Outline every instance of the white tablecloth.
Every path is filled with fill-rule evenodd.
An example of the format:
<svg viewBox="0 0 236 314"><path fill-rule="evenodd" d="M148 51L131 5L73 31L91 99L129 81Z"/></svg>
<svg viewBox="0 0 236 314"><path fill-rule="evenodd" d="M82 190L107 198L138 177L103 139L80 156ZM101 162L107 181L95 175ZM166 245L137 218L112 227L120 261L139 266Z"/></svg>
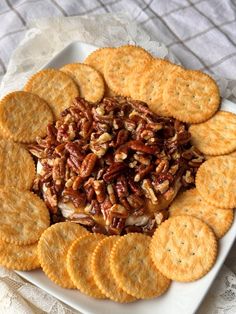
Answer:
<svg viewBox="0 0 236 314"><path fill-rule="evenodd" d="M76 40L81 40L103 46L114 44L135 43L142 45L158 55L164 57L172 51L184 66L195 69L200 69L213 75L220 81L222 95L236 101L236 1L231 0L180 0L176 1L158 0L139 0L135 1L117 0L78 1L74 0L0 0L0 68L1 94L19 88L29 76L67 44ZM77 313L41 290L25 282L14 273L0 267L0 312L5 314L12 313ZM198 313L236 313L236 261L235 246L209 292ZM106 13L122 12L129 15L129 20L122 14L110 15ZM58 16L53 20L36 20L40 18L46 18ZM106 14L96 18L91 18L91 14ZM88 13L87 17L75 17ZM166 46L158 44L162 41ZM20 46L15 50L20 41Z"/></svg>

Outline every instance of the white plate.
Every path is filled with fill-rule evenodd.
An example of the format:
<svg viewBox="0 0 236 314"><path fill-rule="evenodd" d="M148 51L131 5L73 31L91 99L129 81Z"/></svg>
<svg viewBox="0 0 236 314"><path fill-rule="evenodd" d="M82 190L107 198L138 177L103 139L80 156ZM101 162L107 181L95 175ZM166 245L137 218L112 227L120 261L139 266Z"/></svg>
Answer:
<svg viewBox="0 0 236 314"><path fill-rule="evenodd" d="M173 282L168 292L158 298L146 301L139 301L129 304L120 304L107 300L97 300L86 296L75 290L69 290L61 288L48 279L41 270L26 272L16 271L19 275L31 282L72 307L84 313L109 314L144 314L158 313L167 314L193 314L198 308L225 260L228 253L236 237L236 217L232 226L228 233L220 240L218 257L216 263L210 272L206 276L199 280L191 283L183 283ZM68 63L79 62L83 61L87 55L98 47L79 42L76 42L71 44L50 61L44 68L53 67L58 68ZM228 100L223 100L222 105L222 109L236 113L236 105Z"/></svg>

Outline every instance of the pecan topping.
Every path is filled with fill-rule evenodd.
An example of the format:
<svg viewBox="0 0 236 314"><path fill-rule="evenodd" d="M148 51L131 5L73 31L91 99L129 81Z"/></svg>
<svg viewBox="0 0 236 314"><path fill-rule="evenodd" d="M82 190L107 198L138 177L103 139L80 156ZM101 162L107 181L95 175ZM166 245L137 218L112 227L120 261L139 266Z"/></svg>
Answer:
<svg viewBox="0 0 236 314"><path fill-rule="evenodd" d="M60 206L65 203L74 205L73 214L64 218L85 225L90 231L108 234L121 234L132 231L152 234L157 226L165 219L164 212L152 213L147 206L148 202L155 207L161 206L162 201L169 203L176 194L176 182L185 187L190 187L194 184L196 171L204 160L203 156L190 142L191 135L186 124L169 117L161 117L152 112L145 103L121 97L105 98L99 103L92 104L77 96L72 106L63 111L59 120L48 126L46 138L37 138L37 143L28 145L29 150L40 162L41 168L35 180L33 188L36 193L43 197L52 215L52 222L60 221L62 217ZM75 213L78 208L81 213ZM103 220L103 226L99 223Z"/></svg>

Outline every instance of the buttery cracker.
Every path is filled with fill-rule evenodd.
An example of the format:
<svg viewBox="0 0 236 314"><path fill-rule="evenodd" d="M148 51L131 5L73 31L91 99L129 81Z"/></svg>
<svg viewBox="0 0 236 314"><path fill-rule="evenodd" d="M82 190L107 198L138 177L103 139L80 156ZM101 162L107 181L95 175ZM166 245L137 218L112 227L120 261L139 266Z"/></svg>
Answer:
<svg viewBox="0 0 236 314"><path fill-rule="evenodd" d="M70 222L61 222L53 225L44 232L40 238L38 246L38 253L41 266L46 275L55 283L62 287L67 288L75 288L75 286L71 280L69 275L67 271L66 262L66 258L68 250L70 246L75 240L84 235L88 234L88 231L80 225Z"/></svg>
<svg viewBox="0 0 236 314"><path fill-rule="evenodd" d="M5 186L5 187L10 186L19 188L24 189L30 189L32 185L35 175L35 167L34 162L29 152L20 145L8 140L0 140L0 185Z"/></svg>
<svg viewBox="0 0 236 314"><path fill-rule="evenodd" d="M204 162L199 168L197 172L196 179L196 187L198 191L205 201L211 204L220 208L232 208L236 207L236 195L235 191L236 181L235 171L236 167L236 157L231 157L227 156L223 156L211 158Z"/></svg>
<svg viewBox="0 0 236 314"><path fill-rule="evenodd" d="M5 214L0 215L0 240L15 244L22 245L26 245L34 243L39 239L44 230L48 228L50 224L49 212L44 202L36 195L29 191L24 191L16 188L6 187L2 187L0 190L0 204L1 212Z"/></svg>
<svg viewBox="0 0 236 314"><path fill-rule="evenodd" d="M115 49L115 48L110 47L106 47L104 48L100 48L94 51L90 54L87 57L84 61L84 63L90 66L91 66L99 72L104 76L104 70L106 61L111 55Z"/></svg>
<svg viewBox="0 0 236 314"><path fill-rule="evenodd" d="M92 267L91 260L92 262L92 255L95 249L99 242L105 238L105 236L100 234L91 234L80 238L80 239L74 241L68 252L67 259L67 269L70 276L75 286L83 293L95 298L101 299L105 299L105 296L96 284L93 276Z"/></svg>
<svg viewBox="0 0 236 314"><path fill-rule="evenodd" d="M61 71L53 69L46 69L38 72L32 76L26 84L24 90L32 93L36 94L46 101L50 107L56 119L60 118L60 113L67 108L70 107L75 97L79 96L79 92L78 88L76 84L70 76Z"/></svg>
<svg viewBox="0 0 236 314"><path fill-rule="evenodd" d="M137 46L128 45L126 46L122 46L114 50L110 57L108 57L105 65L104 74L105 80L109 88L119 95L128 96L130 95L129 91L128 82L129 76L138 65L141 72L141 66L144 71L145 68L152 59L152 56L146 51L142 48Z"/></svg>
<svg viewBox="0 0 236 314"><path fill-rule="evenodd" d="M169 210L170 217L175 216L184 215L188 215L193 216L200 219L206 223L211 227L218 238L223 237L228 230L232 224L234 216L234 213L232 209L221 209L216 207L209 204L204 200L196 189L192 189L184 192L180 194L175 198L170 207Z"/></svg>
<svg viewBox="0 0 236 314"><path fill-rule="evenodd" d="M63 66L60 70L64 72L68 75L75 81L79 88L80 93L80 97L84 97L87 101L92 102L97 102L101 100L104 94L104 82L101 74L92 67L88 65L79 63L76 63L72 64L67 64Z"/></svg>
<svg viewBox="0 0 236 314"><path fill-rule="evenodd" d="M90 54L88 56L84 61L84 63L91 66L99 72L100 72L104 78L104 74L105 64L107 60L107 59L111 57L111 55L115 49L115 48L110 47L106 47L104 48L100 48L96 50ZM112 97L116 95L107 85L104 79L105 89L104 97Z"/></svg>
<svg viewBox="0 0 236 314"><path fill-rule="evenodd" d="M219 111L207 121L196 125L191 125L189 130L191 134L191 138L192 144L198 148L201 152L207 155L222 155L227 154L236 150L236 115L230 112Z"/></svg>
<svg viewBox="0 0 236 314"><path fill-rule="evenodd" d="M181 67L173 64L165 60L155 58L145 69L143 72L143 68L139 66L136 67L129 77L128 85L129 87L130 95L133 99L140 100L146 102L151 110L158 115L165 116L171 116L163 101L163 90L169 78L173 72L178 71Z"/></svg>
<svg viewBox="0 0 236 314"><path fill-rule="evenodd" d="M161 273L172 280L185 282L197 280L205 275L214 265L217 255L217 241L214 233L210 227L202 221L194 217L188 216L178 216L170 218L161 224L156 230L152 239L150 249L152 258L154 263Z"/></svg>
<svg viewBox="0 0 236 314"><path fill-rule="evenodd" d="M94 277L96 283L102 292L109 298L114 301L122 303L133 302L136 298L128 294L122 289L117 285L112 275L110 267L110 257L111 251L114 245L120 237L118 236L111 236L102 240L97 246L92 256L92 270Z"/></svg>
<svg viewBox="0 0 236 314"><path fill-rule="evenodd" d="M37 242L29 245L18 245L1 241L0 244L0 265L5 267L9 269L26 271L35 269L40 268L40 265L37 252Z"/></svg>
<svg viewBox="0 0 236 314"><path fill-rule="evenodd" d="M129 294L137 298L146 299L157 297L164 293L168 288L171 281L161 274L156 268L151 260L149 248L151 240L149 236L143 234L131 233L120 238L115 244L111 252L110 263L111 270L118 286Z"/></svg>
<svg viewBox="0 0 236 314"><path fill-rule="evenodd" d="M53 122L53 115L51 110L46 102L38 96L31 93L26 92L22 91L17 91L9 94L4 97L0 102L0 123L1 127L4 131L7 136L15 141L26 143L33 142L35 141L37 136L42 137L46 136L47 125Z"/></svg>
<svg viewBox="0 0 236 314"><path fill-rule="evenodd" d="M219 107L220 101L220 95L218 87L214 80L209 76L203 72L191 70L183 70L173 72L164 88L163 95L163 100L165 104L165 108L169 111L170 115L184 122L191 123L199 123L207 120L214 115Z"/></svg>

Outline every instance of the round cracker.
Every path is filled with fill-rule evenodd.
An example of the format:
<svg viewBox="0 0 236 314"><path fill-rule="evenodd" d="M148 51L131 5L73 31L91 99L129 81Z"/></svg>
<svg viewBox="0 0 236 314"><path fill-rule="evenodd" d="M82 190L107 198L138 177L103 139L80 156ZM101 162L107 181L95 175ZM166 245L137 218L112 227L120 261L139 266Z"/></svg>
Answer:
<svg viewBox="0 0 236 314"><path fill-rule="evenodd" d="M207 160L211 158L223 156L234 157L236 157L236 151L234 151L228 154L225 154L217 156L208 155L204 155L205 159Z"/></svg>
<svg viewBox="0 0 236 314"><path fill-rule="evenodd" d="M156 58L145 68L144 72L142 67L141 70L138 66L132 73L129 77L128 86L129 86L130 96L134 99L140 100L146 102L151 110L158 115L165 116L170 116L170 114L163 102L163 90L165 85L170 77L174 71L178 71L181 67L173 64L165 60Z"/></svg>
<svg viewBox="0 0 236 314"><path fill-rule="evenodd" d="M218 238L220 238L224 236L231 226L234 218L234 213L232 209L221 209L217 207L213 206L209 204L204 200L196 189L192 189L184 192L178 195L174 200L169 208L169 212L170 216L188 215L193 216L200 219L206 223L211 227Z"/></svg>
<svg viewBox="0 0 236 314"><path fill-rule="evenodd" d="M102 240L97 246L92 256L92 270L94 277L95 281L97 285L103 293L107 297L114 301L124 303L131 302L136 300L136 298L127 293L117 285L112 275L110 267L110 257L111 251L114 245L120 237L118 236L111 236Z"/></svg>
<svg viewBox="0 0 236 314"><path fill-rule="evenodd" d="M91 66L104 76L105 62L106 64L107 59L111 57L111 55L116 48L108 47L104 47L106 48L100 48L91 53L84 61L84 63ZM112 91L107 85L105 81L104 82L105 86L105 90L104 97L112 97L116 96L115 92Z"/></svg>
<svg viewBox="0 0 236 314"><path fill-rule="evenodd" d="M147 299L159 296L167 290L170 284L170 280L168 279L159 272L154 265L151 259L149 249L151 239L148 235L134 233L130 233L120 238L115 244L112 250L110 260L110 265L112 273L118 285L129 294L130 294L137 298Z"/></svg>
<svg viewBox="0 0 236 314"><path fill-rule="evenodd" d="M87 101L92 102L97 102L101 100L104 94L104 82L101 74L92 67L88 65L79 63L75 63L73 64L68 64L62 67L60 70L64 72L70 76L76 83L79 86L80 96L81 97L85 98Z"/></svg>
<svg viewBox="0 0 236 314"><path fill-rule="evenodd" d="M79 225L71 222L61 222L53 225L44 232L40 238L38 246L38 253L41 266L46 275L55 283L60 286L66 288L76 288L69 276L67 269L66 262L66 258L69 248L74 241L79 238L89 233L86 229Z"/></svg>
<svg viewBox="0 0 236 314"><path fill-rule="evenodd" d="M26 245L31 244L37 242L43 231L49 227L50 223L50 219L48 210L44 202L37 196L31 192L9 187L5 188L1 187L0 190L0 205L1 211L5 214L0 215L0 240L15 244L22 245Z"/></svg>
<svg viewBox="0 0 236 314"><path fill-rule="evenodd" d="M35 165L33 160L29 152L20 145L8 140L0 140L0 185L7 187L8 186L14 186L18 188L25 189L30 189L33 183L35 175Z"/></svg>
<svg viewBox="0 0 236 314"><path fill-rule="evenodd" d="M90 296L95 298L104 299L105 296L96 284L93 276L91 263L93 251L94 251L99 242L105 238L105 236L100 234L91 234L86 236L82 237L74 242L70 248L68 252L67 259L67 269L70 276L75 286L83 293Z"/></svg>
<svg viewBox="0 0 236 314"><path fill-rule="evenodd" d="M61 71L53 69L46 69L41 71L40 71L33 75L26 84L24 88L25 91L30 92L36 94L42 98L47 102L51 109L56 119L60 119L60 113L67 108L71 106L72 102L75 97L79 96L79 92L78 88L76 84L70 76Z"/></svg>
<svg viewBox="0 0 236 314"><path fill-rule="evenodd" d="M189 130L191 134L191 138L192 144L198 148L201 152L207 155L223 155L232 152L236 149L236 115L230 112L218 111L215 115L206 122L195 125L191 125Z"/></svg>
<svg viewBox="0 0 236 314"><path fill-rule="evenodd" d="M91 66L98 71L103 75L104 75L104 72L105 64L108 58L110 58L111 55L116 48L108 47L103 47L105 48L100 48L94 51L90 54L87 57L84 61L84 63L90 66Z"/></svg>
<svg viewBox="0 0 236 314"><path fill-rule="evenodd" d="M196 280L204 276L211 269L215 262L217 255L217 241L214 233L210 227L202 221L192 216L177 216L170 218L161 224L156 230L152 239L150 247L152 259L156 266L162 274L171 279L177 281L187 282Z"/></svg>
<svg viewBox="0 0 236 314"><path fill-rule="evenodd" d="M191 123L199 123L208 120L216 112L219 107L220 101L220 95L218 87L214 80L209 76L203 72L191 70L183 70L173 72L165 86L163 93L163 100L166 108L172 116L184 122Z"/></svg>
<svg viewBox="0 0 236 314"><path fill-rule="evenodd" d="M235 171L236 167L236 157L231 157L227 156L223 156L211 158L204 162L199 168L197 172L196 179L196 187L198 191L205 200L207 202L220 208L232 208L236 207L236 195L235 191L236 181Z"/></svg>
<svg viewBox="0 0 236 314"><path fill-rule="evenodd" d="M13 270L23 270L21 271L31 270L35 269L40 268L40 265L37 252L37 242L29 245L26 245L22 246L1 241L0 244L0 265Z"/></svg>
<svg viewBox="0 0 236 314"><path fill-rule="evenodd" d="M119 95L128 96L130 95L128 86L128 82L129 76L134 69L138 66L141 72L141 68L144 70L148 63L152 60L152 56L148 52L142 48L137 46L128 45L126 46L122 46L115 49L111 56L107 58L104 71L105 80L109 88Z"/></svg>
<svg viewBox="0 0 236 314"><path fill-rule="evenodd" d="M47 125L53 122L53 115L51 110L46 102L38 96L31 93L26 92L22 91L17 91L11 93L7 95L1 100L0 105L0 125L4 130L8 137L9 137L15 141L17 141L25 143L34 142L37 136L42 137L46 136L47 130L46 132Z"/></svg>

